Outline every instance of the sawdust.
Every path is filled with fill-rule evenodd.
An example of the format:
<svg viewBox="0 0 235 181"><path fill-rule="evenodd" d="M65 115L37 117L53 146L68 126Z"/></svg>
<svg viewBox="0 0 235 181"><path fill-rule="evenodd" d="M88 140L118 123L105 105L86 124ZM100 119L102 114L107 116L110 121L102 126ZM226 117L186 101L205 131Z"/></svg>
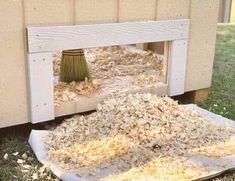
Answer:
<svg viewBox="0 0 235 181"><path fill-rule="evenodd" d="M67 170L72 170L81 173L77 170L82 170L83 174L92 175L98 179L109 180L135 180L141 180L141 178L154 179L165 177L174 180L190 180L199 174L208 172L205 165L193 165L189 162L185 163L185 159L195 154L206 153L210 154L212 151L211 147L218 145L226 145L228 140L235 135L235 129L213 123L205 118L196 111L188 109L167 97L161 98L151 94L136 94L132 95L112 96L97 106L97 112L86 116L76 116L67 120L50 133L46 142L48 153L48 159L54 162L61 168ZM235 154L234 149L227 150L228 146L219 146L220 151L224 149L222 156ZM108 176L103 176L99 170L101 168L107 168L113 172ZM178 167L180 164L182 168Z"/></svg>
<svg viewBox="0 0 235 181"><path fill-rule="evenodd" d="M126 79L132 78L131 79L130 85L125 85L125 89L133 89L133 85L137 87L145 86L156 83L161 81L161 76L163 64L163 57L154 53L150 51L136 51L136 49L128 47L113 46L109 47L86 49L84 50L87 62L91 73L92 79L91 81L66 83L55 81L54 94L55 102L55 106L59 106L62 102L66 102L70 101L77 100L79 96L83 95L87 96L92 94L105 87L107 87L114 83L114 80L118 77L125 77L130 76ZM62 53L58 52L53 54L54 59L53 62L54 76L58 77L60 73L61 54ZM115 90L122 86L115 85ZM118 90L114 91L112 92L117 92Z"/></svg>
<svg viewBox="0 0 235 181"><path fill-rule="evenodd" d="M231 140L226 141L226 143L222 143L215 145L207 146L196 149L191 152L196 154L209 157L219 158L232 155L235 154L235 136L230 139Z"/></svg>
<svg viewBox="0 0 235 181"><path fill-rule="evenodd" d="M94 59L90 63L91 71L94 78L103 79L110 79L111 77L133 75L138 76L141 74L145 75L147 79L149 75L153 75L153 72L156 76L161 72L163 64L163 59L161 56L154 53L150 51L135 51L135 49L130 47L111 46L111 47L96 48L92 49L87 49L86 52L87 55L94 55ZM155 82L160 81L156 79Z"/></svg>
<svg viewBox="0 0 235 181"><path fill-rule="evenodd" d="M124 181L131 180L140 180L138 181L147 180L151 180L172 181L187 181L197 177L201 176L201 174L208 174L208 171L205 165L199 164L196 165L189 162L186 157L178 157L174 158L170 157L166 157L162 158L157 158L148 163L143 165L139 167L135 167L123 173L118 174L109 176L99 180L104 181L113 181L126 180Z"/></svg>
<svg viewBox="0 0 235 181"><path fill-rule="evenodd" d="M92 94L96 91L100 89L101 85L101 83L100 81L96 79L91 79L93 80L87 80L80 82L72 82L70 83L60 82L54 85L54 95L55 99L54 102L55 106L59 106L61 103L62 102L66 102L76 100L77 96L80 95L84 96L88 96Z"/></svg>

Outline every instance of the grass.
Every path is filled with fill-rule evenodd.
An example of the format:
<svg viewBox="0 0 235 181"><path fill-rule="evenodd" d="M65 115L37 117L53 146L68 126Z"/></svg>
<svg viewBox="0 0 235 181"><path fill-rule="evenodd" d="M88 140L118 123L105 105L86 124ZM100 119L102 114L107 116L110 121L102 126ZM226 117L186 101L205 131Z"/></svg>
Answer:
<svg viewBox="0 0 235 181"><path fill-rule="evenodd" d="M216 47L214 70L212 84L209 94L208 100L200 104L200 106L211 111L224 116L231 119L235 120L235 25L219 25L218 28ZM15 131L13 135L11 128L0 132L0 138L1 136L0 145L0 181L8 181L12 180L22 181L33 180L33 173L37 172L40 178L35 180L54 180L54 177L49 170L45 171L41 177L39 171L42 165L38 162L30 148L27 142L29 134L30 128L25 129L21 127L18 127L16 133ZM235 181L235 173L231 172L227 173L221 177L214 180L215 181ZM24 164L17 163L18 159L23 159L25 161ZM29 165L32 166L28 169L22 168L22 165ZM9 158L6 160L2 157L7 153ZM22 155L26 153L27 158L23 158ZM22 136L22 130L24 130L24 134ZM14 155L17 151L18 155Z"/></svg>
<svg viewBox="0 0 235 181"><path fill-rule="evenodd" d="M42 180L46 180L50 181L55 180L56 177L54 176L48 168L44 168L37 160L32 151L27 141L28 137L24 136L16 135L12 136L8 136L2 139L0 143L0 154L1 152L0 161L0 181L21 181ZM8 156L4 158L5 157L7 153Z"/></svg>
<svg viewBox="0 0 235 181"><path fill-rule="evenodd" d="M0 146L0 153L2 153L0 160L0 180L21 180L23 181L23 173L22 173L18 163L17 162L18 159L21 159L21 156L25 153L29 155L34 156L30 153L29 149L30 150L29 146L27 143L26 139L23 137L13 137L15 136L12 137L4 138ZM34 159L30 159L31 161L27 164L36 165L34 164L39 164L36 159L32 157ZM6 153L8 154L8 158L7 160L3 159L3 155L7 154ZM15 155L12 154L16 153L15 154ZM18 155L17 153L18 151Z"/></svg>

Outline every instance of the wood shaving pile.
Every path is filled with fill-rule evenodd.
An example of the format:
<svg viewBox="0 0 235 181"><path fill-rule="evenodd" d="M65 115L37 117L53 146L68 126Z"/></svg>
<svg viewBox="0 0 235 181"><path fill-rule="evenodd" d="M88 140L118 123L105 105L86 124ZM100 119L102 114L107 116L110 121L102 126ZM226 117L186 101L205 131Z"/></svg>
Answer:
<svg viewBox="0 0 235 181"><path fill-rule="evenodd" d="M77 164L81 166L87 166L97 164L114 156L116 156L124 154L131 146L131 145L127 139L123 136L114 136L116 137L109 138L105 138L99 141L96 140L87 142L62 149L54 151L51 151L50 154L58 158L63 162L65 159L69 159L72 163L76 165ZM109 151L112 150L114 151ZM99 154L102 153L104 154Z"/></svg>
<svg viewBox="0 0 235 181"><path fill-rule="evenodd" d="M66 102L76 100L77 96L79 95L88 96L92 94L96 91L100 89L101 85L101 83L100 81L96 79L91 79L93 80L86 80L82 82L72 82L70 83L60 82L54 85L54 95L55 99L54 102L55 106L59 106L61 103L62 102Z"/></svg>
<svg viewBox="0 0 235 181"><path fill-rule="evenodd" d="M201 152L199 148L203 148L203 152L211 152L210 146L217 145L224 145L235 133L235 129L219 125L208 120L197 112L180 105L168 97L161 98L151 94L133 94L135 95L112 96L108 98L102 103L97 106L97 112L91 114L86 116L76 116L64 122L48 135L46 143L48 151L48 159L54 162L62 169L75 171L79 176L81 170L83 174L92 175L97 179L110 180L131 180L133 175L136 181L142 178L156 179L164 177L171 178L177 178L180 173L183 178L192 179L195 175L202 174L201 170L207 171L205 167L200 165L192 166L192 163L186 163L180 158L186 158ZM110 175L102 175L100 169L107 168L112 171ZM234 153L233 149L228 154ZM163 161L170 158L169 162ZM219 149L227 149L226 146ZM223 156L227 154L225 150ZM177 167L181 164L182 168Z"/></svg>
<svg viewBox="0 0 235 181"><path fill-rule="evenodd" d="M159 71L159 75L155 74L149 75L144 74L144 73L137 76L132 82L133 85L138 85L136 86L140 85L144 85L156 83L157 80L160 81L159 76L160 78L160 73Z"/></svg>
<svg viewBox="0 0 235 181"><path fill-rule="evenodd" d="M78 96L83 95L89 95L97 91L103 87L114 87L113 85L115 84L115 90L110 92L117 92L116 88L117 89L122 89L113 82L119 77L127 77L126 82L130 82L128 86L128 83L123 83L125 88L131 90L134 88L130 85L139 86L144 86L155 83L160 82L163 64L163 56L158 55L150 51L141 51L134 48L128 47L113 46L109 47L97 48L88 49L84 50L93 81L78 82L76 83L73 82L69 84L55 81L54 94L55 102L55 106L59 106L62 102L66 102L70 101L77 100ZM53 62L54 76L58 77L60 73L61 56L60 52L52 54L54 58Z"/></svg>
<svg viewBox="0 0 235 181"><path fill-rule="evenodd" d="M235 137L233 137L225 143L221 143L217 145L214 145L203 147L193 150L193 153L200 155L206 156L210 157L219 158L232 155L235 154Z"/></svg>
<svg viewBox="0 0 235 181"><path fill-rule="evenodd" d="M131 180L137 180L141 181L144 180L173 181L187 181L193 179L191 178L196 178L204 174L204 175L208 174L208 171L206 166L201 164L193 164L189 161L188 161L186 157L178 157L174 158L170 157L165 157L163 158L157 158L151 161L150 162L139 167L135 167L123 173L118 174L109 176L105 178L99 179L102 181L113 181L126 180L124 181Z"/></svg>
<svg viewBox="0 0 235 181"><path fill-rule="evenodd" d="M91 68L92 74L95 78L104 79L110 79L111 77L133 75L138 76L141 74L147 78L149 78L146 76L155 74L157 76L162 71L163 61L163 57L150 51L138 51L135 49L130 47L110 46L112 47L95 48L91 49L87 49L86 54L94 55L95 58L91 61ZM155 80L156 82L160 80Z"/></svg>

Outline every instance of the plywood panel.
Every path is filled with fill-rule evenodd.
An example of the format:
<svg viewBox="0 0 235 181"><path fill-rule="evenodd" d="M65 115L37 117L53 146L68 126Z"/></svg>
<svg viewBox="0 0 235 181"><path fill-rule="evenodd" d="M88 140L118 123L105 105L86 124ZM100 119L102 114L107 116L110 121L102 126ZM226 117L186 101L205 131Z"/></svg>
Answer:
<svg viewBox="0 0 235 181"><path fill-rule="evenodd" d="M190 0L158 0L157 4L156 17L158 20L167 19L177 19L188 18L189 16L189 10Z"/></svg>
<svg viewBox="0 0 235 181"><path fill-rule="evenodd" d="M191 27L189 44L188 55L188 60L186 78L186 91L201 89L210 87L211 83L212 74L213 66L214 54L216 35L216 31L219 7L219 0L191 0L191 9L190 11Z"/></svg>
<svg viewBox="0 0 235 181"><path fill-rule="evenodd" d="M119 0L119 20L120 22L127 21L132 21L151 20L155 20L156 6L156 0Z"/></svg>
<svg viewBox="0 0 235 181"><path fill-rule="evenodd" d="M25 13L25 21L27 26L31 26L48 25L55 25L59 24L62 25L69 24L73 24L74 22L74 0L26 0L24 1Z"/></svg>
<svg viewBox="0 0 235 181"><path fill-rule="evenodd" d="M98 23L117 22L118 18L118 0L75 0L75 16L76 24L80 24L95 23L93 22Z"/></svg>
<svg viewBox="0 0 235 181"><path fill-rule="evenodd" d="M9 126L20 124L28 122L28 106L26 88L26 78L24 49L23 28L23 12L22 1L2 0L0 3L0 22L1 26L0 33L0 127L4 127Z"/></svg>

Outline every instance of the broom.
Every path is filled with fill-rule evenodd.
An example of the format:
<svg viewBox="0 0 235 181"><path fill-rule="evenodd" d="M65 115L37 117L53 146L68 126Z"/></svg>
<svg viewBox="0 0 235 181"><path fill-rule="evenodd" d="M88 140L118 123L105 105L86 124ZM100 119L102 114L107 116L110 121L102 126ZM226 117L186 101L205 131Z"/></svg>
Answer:
<svg viewBox="0 0 235 181"><path fill-rule="evenodd" d="M70 83L68 82L77 81L75 82L83 81L87 78L88 79L90 79L90 75L87 63L84 55L84 51L81 49L75 49L73 50L66 50L62 51L62 56L60 72L60 81Z"/></svg>

